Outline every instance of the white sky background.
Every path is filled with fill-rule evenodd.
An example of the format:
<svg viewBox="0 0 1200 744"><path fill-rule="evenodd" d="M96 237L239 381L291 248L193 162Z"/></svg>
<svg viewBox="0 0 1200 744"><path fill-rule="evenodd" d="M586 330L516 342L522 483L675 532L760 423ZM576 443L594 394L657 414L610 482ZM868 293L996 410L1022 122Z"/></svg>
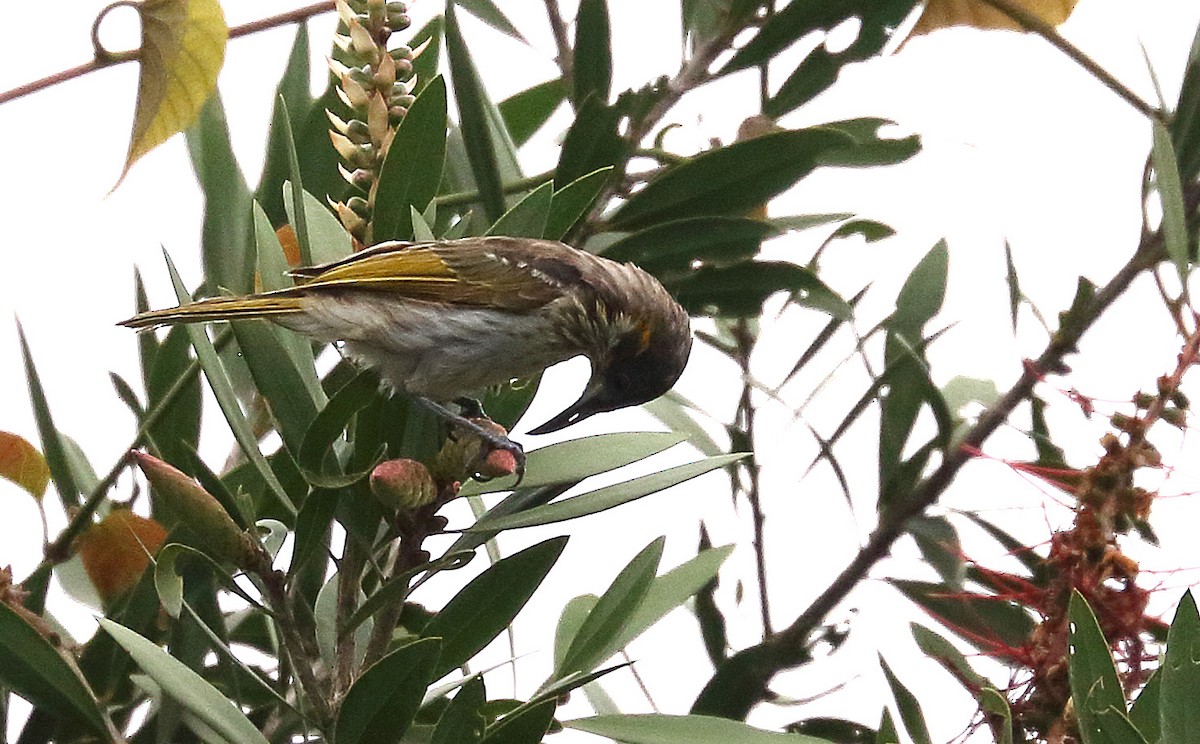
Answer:
<svg viewBox="0 0 1200 744"><path fill-rule="evenodd" d="M772 204L772 215L849 211L892 225L899 235L878 245L845 241L824 254L821 277L847 296L873 281L865 312L872 320L886 313L911 265L942 236L951 242L951 279L943 321L959 324L930 350L938 383L960 374L992 379L1004 390L1045 341L1027 310L1015 341L1009 325L1002 245L1010 241L1023 288L1050 320L1069 303L1079 273L1101 284L1128 258L1138 236L1140 182L1150 127L1137 113L1039 39L1009 33L951 29L914 41L896 55L851 67L832 90L782 123L793 127L864 115L888 117L923 136L923 153L896 168L818 173ZM144 158L111 195L126 150L137 67L124 64L0 107L0 197L6 206L0 232L0 427L36 441L12 316L22 320L58 426L76 439L101 473L119 456L134 432L134 420L112 392L107 371L138 381L135 336L113 324L132 313L132 266L141 266L154 306L174 304L159 251L165 245L190 283L198 282L201 205L181 136ZM565 530L573 535L566 553L518 622L518 682L526 695L549 671L552 626L564 601L581 592L601 592L630 557L657 535L668 534L664 570L694 555L698 519L706 520L716 544L743 544L728 564L720 599L731 616L731 641L738 649L758 638L748 518L729 506L724 476L714 476L573 524L509 534L500 543L506 554ZM783 627L842 569L873 524L874 455L850 470L860 498L852 515L826 470L796 485L814 450L811 439L783 408L767 406L759 425L775 623ZM881 649L926 703L936 741L949 741L968 725L974 704L930 662L915 663L906 622L923 618L880 581L868 581L831 619L846 618L856 606L855 631L839 655L777 680L776 689L803 698L850 679L848 690L802 708L761 710L752 721L768 727L815 715L842 715L876 726L886 691L874 655ZM1083 0L1062 33L1146 99L1156 100L1139 43L1144 45L1170 102L1174 102L1200 7L1184 0ZM1150 286L1142 283L1108 321L1086 340L1069 381L1110 411L1172 367L1178 347ZM273 94L294 30L282 29L231 42L221 84L235 147L250 183L256 182ZM103 3L77 0L49 26L25 5L0 4L1 90L86 60L92 19ZM555 75L553 47L540 3L503 3L534 49L525 48L464 17L463 24L486 84L497 100ZM1041 489L994 462L966 467L944 505L991 510L987 514L1035 544L1070 516ZM630 648L657 703L666 712L683 713L710 674L692 618L677 612ZM677 3L613 3L616 91L674 70L678 52ZM713 137L730 142L739 122L757 108L757 81L744 73L689 96L666 121L681 123L665 143L682 154L698 151ZM23 579L40 557L39 516L23 491L0 481L0 560ZM1190 499L1160 499L1153 520L1166 549L1129 548L1149 568L1199 567ZM827 319L796 311L766 330L754 373L773 385ZM699 346L678 389L730 417L737 383L734 367ZM1094 461L1103 423L1086 424L1070 403L1047 388L1054 430L1077 466ZM587 366L577 361L549 376L529 420L542 421L575 398ZM807 414L826 435L865 383L858 371L838 378ZM527 174L553 167L566 116L562 111L523 152ZM657 426L639 411L597 417L565 433L570 436ZM1181 438L1158 439L1176 470L1163 488L1167 494L1196 490ZM54 588L50 607L77 637L94 632L92 616ZM231 444L218 411L209 406L202 455L220 463ZM289 8L294 2L225 3L231 26ZM1154 597L1160 611L1171 607L1196 573L1145 575L1168 588ZM805 259L824 233L784 237L769 248L773 255ZM623 671L606 686L627 711L649 709ZM1010 429L988 447L990 455L1019 458L1031 454L1026 438ZM911 543L872 575L911 573ZM322 54L333 20L328 15L311 23L313 49ZM841 450L875 451L866 421ZM413 7L414 29L443 4L421 0ZM490 694L508 694L508 670L488 675ZM693 456L680 449L650 462L660 468ZM789 400L800 401L816 378L789 386ZM745 580L746 601L735 611L733 586ZM578 694L561 715L588 714ZM113 33L112 48L131 46L134 36ZM983 544L978 560L999 560L993 545ZM526 436L516 438L533 448L553 439ZM52 529L64 523L50 495ZM503 661L508 651L494 646L487 658ZM127 476L112 495L128 496ZM774 71L776 86L791 71ZM465 524L465 508L450 516Z"/></svg>

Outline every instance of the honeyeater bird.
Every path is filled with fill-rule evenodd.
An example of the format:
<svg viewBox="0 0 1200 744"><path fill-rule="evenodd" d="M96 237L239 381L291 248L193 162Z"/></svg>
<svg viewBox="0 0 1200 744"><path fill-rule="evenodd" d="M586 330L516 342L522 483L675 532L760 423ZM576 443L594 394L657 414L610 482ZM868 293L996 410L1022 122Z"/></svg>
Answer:
<svg viewBox="0 0 1200 744"><path fill-rule="evenodd" d="M323 341L339 341L348 357L378 371L387 386L432 403L436 411L449 413L440 403L536 373L556 363L582 354L591 360L592 375L581 397L563 412L530 431L535 434L553 432L592 415L650 401L668 391L682 373L692 347L688 315L655 278L634 265L603 258L556 241L496 236L424 243L384 242L338 261L292 271L295 287L239 297L216 297L173 308L142 313L121 324L141 329L167 324L263 318Z"/></svg>

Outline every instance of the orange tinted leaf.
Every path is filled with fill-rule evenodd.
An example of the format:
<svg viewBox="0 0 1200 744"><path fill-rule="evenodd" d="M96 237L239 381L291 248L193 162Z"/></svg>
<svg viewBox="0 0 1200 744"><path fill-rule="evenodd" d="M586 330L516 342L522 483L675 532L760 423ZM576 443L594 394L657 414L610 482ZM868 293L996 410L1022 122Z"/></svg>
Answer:
<svg viewBox="0 0 1200 744"><path fill-rule="evenodd" d="M228 29L218 0L146 0L138 5L142 29L138 93L132 134L125 164L119 182L139 158L194 122L204 103L216 89L217 77L223 62Z"/></svg>
<svg viewBox="0 0 1200 744"><path fill-rule="evenodd" d="M28 492L37 500L41 500L47 488L50 476L49 468L44 456L25 439L15 434L0 431L0 476L12 481Z"/></svg>
<svg viewBox="0 0 1200 744"><path fill-rule="evenodd" d="M103 601L107 604L134 586L148 566L150 556L162 545L167 533L157 521L140 516L125 508L116 508L101 521L90 526L78 539L79 550L85 570Z"/></svg>
<svg viewBox="0 0 1200 744"><path fill-rule="evenodd" d="M1022 26L1003 12L980 0L929 0L908 39L939 29L954 26L970 26L982 29L1007 29L1021 31L1025 30ZM1064 22L1073 10L1078 0L1013 0L1016 4L1051 25L1058 25Z"/></svg>

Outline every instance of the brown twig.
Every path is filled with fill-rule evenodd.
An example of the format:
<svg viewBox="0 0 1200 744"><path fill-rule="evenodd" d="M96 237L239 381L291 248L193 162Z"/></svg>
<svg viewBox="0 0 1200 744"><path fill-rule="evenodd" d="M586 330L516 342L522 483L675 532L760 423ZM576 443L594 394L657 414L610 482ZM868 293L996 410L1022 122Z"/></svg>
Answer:
<svg viewBox="0 0 1200 744"><path fill-rule="evenodd" d="M110 66L136 60L139 56L139 50L111 52L97 50L97 56L91 61L53 74L0 93L0 104L5 103ZM229 29L229 38L236 38L280 26L303 21L315 15L334 10L334 2L330 0L322 0L306 6L237 26Z"/></svg>
<svg viewBox="0 0 1200 744"><path fill-rule="evenodd" d="M567 27L562 16L557 0L545 0L546 13L555 43L557 52L556 61L561 71L564 85L567 90L571 90L573 86L573 54L567 35Z"/></svg>
<svg viewBox="0 0 1200 744"><path fill-rule="evenodd" d="M864 578L873 566L890 553L893 544L906 532L906 522L922 513L937 501L963 466L1020 403L1028 399L1045 372L1062 368L1063 359L1075 350L1080 338L1129 286L1135 278L1165 258L1161 233L1147 233L1132 257L1105 286L1097 291L1089 304L1070 325L1057 332L1037 360L1027 365L1020 378L999 401L983 413L958 446L947 452L941 465L917 485L909 496L884 513L879 524L851 562L800 616L778 634L731 656L709 681L697 700L696 710L736 718L744 718L753 706L769 698L767 686L775 674L803 663L809 659L808 640L825 618ZM736 679L739 692L736 701L726 694L719 701L714 699L716 689L728 693L731 679Z"/></svg>
<svg viewBox="0 0 1200 744"><path fill-rule="evenodd" d="M345 543L344 554L338 567L337 608L335 616L336 641L335 666L333 680L333 699L339 699L349 688L354 676L354 664L356 656L356 634L345 630L347 623L358 607L362 576L366 563L366 549L348 533Z"/></svg>
<svg viewBox="0 0 1200 744"><path fill-rule="evenodd" d="M1074 61L1139 112L1151 120L1163 121L1163 113L1148 104L1101 66L1068 41L1050 24L1012 0L982 0L988 5L1008 16L1026 29L1042 37L1070 59Z"/></svg>
<svg viewBox="0 0 1200 744"><path fill-rule="evenodd" d="M751 512L753 535L752 544L755 560L761 620L764 639L774 634L770 616L764 529L765 517L761 503L759 483L759 469L756 459L746 462L744 467L748 483L743 487L735 486L744 493ZM743 386L735 416L736 426L740 428L749 449L755 452L755 418L756 410L752 398L752 393L755 387L750 371L750 358L756 340L747 321L742 318L732 329L736 347L733 354L742 374Z"/></svg>

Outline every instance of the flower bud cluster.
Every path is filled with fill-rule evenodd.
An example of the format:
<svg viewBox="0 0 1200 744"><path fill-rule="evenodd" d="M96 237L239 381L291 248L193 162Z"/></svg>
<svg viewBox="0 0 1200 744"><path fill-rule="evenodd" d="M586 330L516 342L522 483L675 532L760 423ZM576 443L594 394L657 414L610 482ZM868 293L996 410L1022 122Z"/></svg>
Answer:
<svg viewBox="0 0 1200 744"><path fill-rule="evenodd" d="M352 114L344 120L332 112L327 112L331 125L330 136L335 149L344 163L339 169L344 179L361 193L333 205L339 218L350 233L362 244L371 244L371 219L380 169L396 130L414 101L413 62L423 49L414 50L403 45L388 49L391 35L408 27L410 23L405 2L378 0L336 0L340 21L334 40L339 52L328 63L337 82L336 92Z"/></svg>

